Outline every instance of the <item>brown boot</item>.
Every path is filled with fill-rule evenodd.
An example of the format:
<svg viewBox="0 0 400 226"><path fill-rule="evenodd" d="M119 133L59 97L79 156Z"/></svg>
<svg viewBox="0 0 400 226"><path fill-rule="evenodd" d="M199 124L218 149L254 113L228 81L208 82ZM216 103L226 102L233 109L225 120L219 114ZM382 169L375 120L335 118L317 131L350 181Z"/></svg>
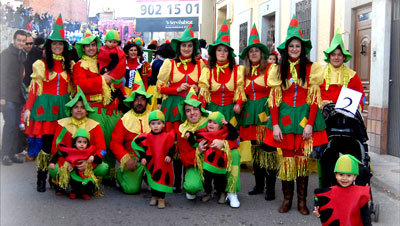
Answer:
<svg viewBox="0 0 400 226"><path fill-rule="evenodd" d="M153 196L152 196L151 200L149 204L151 206L155 206L157 203L158 198Z"/></svg>
<svg viewBox="0 0 400 226"><path fill-rule="evenodd" d="M294 190L294 181L282 181L282 190L284 195L284 199L281 206L279 210L280 213L284 213L289 211L291 208L293 196Z"/></svg>
<svg viewBox="0 0 400 226"><path fill-rule="evenodd" d="M160 199L162 198L158 199L158 209L164 209L165 207L165 199Z"/></svg>
<svg viewBox="0 0 400 226"><path fill-rule="evenodd" d="M301 214L305 215L309 215L309 211L307 207L306 201L308 184L308 177L298 177L296 181L297 182L297 186L298 204L298 209Z"/></svg>

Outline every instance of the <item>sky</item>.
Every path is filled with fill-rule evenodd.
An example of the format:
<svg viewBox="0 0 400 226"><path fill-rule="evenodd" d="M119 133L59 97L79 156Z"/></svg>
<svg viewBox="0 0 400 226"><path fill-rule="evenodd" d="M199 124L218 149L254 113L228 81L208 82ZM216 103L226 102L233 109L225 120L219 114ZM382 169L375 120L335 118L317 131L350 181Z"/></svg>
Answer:
<svg viewBox="0 0 400 226"><path fill-rule="evenodd" d="M134 0L86 0L90 2L89 17L93 17L98 13L104 11L104 9L111 8L109 9L114 9L117 17L134 17L135 11L135 5L136 1Z"/></svg>

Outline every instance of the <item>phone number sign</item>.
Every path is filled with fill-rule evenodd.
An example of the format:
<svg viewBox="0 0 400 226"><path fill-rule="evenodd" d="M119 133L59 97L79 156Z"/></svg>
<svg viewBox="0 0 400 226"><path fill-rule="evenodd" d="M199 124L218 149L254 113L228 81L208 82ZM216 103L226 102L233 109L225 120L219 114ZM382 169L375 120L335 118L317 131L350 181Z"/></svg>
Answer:
<svg viewBox="0 0 400 226"><path fill-rule="evenodd" d="M137 4L136 11L137 18L151 18L158 17L162 18L169 17L198 17L200 9L200 0L136 0Z"/></svg>
<svg viewBox="0 0 400 226"><path fill-rule="evenodd" d="M186 27L191 23L193 27L193 31L198 31L198 17L171 17L167 18L163 17L164 18L137 18L136 21L136 31L139 32L175 32L184 31Z"/></svg>

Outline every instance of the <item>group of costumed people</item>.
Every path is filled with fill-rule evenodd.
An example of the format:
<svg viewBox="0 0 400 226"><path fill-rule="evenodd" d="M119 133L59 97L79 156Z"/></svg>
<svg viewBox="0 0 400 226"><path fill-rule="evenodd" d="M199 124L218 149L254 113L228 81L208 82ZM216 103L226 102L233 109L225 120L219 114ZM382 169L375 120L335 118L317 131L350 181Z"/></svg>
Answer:
<svg viewBox="0 0 400 226"><path fill-rule="evenodd" d="M190 24L180 38L172 39L170 46L175 54L162 53L153 63L154 68L141 59L142 48L139 42L130 42L121 49L118 32L108 31L103 47L99 38L89 33L75 45L80 59L76 64L70 60L68 53L69 45L65 40L61 15L55 23L53 33L45 42L46 58L34 63L29 96L24 114L29 140L29 147L37 150L37 162L38 168L37 189L40 193L46 190L47 171L51 176L50 182L58 194L64 194L71 185L70 198L80 197L87 199L93 194L101 194L100 183L114 183L115 179L123 193L134 194L140 191L144 173L152 190L151 205L165 208L165 193L180 192L183 183L187 199L196 199L196 194L202 190L206 194L200 199L207 203L213 196L213 181L219 204L229 202L231 207L238 208L240 204L237 194L240 190L240 142L247 141L251 143L255 184L249 195L256 195L265 192L265 200L274 200L276 176L281 180L284 199L279 212L287 212L291 209L295 181L297 185L298 209L301 214L309 214L306 202L309 173L309 156L314 147L326 144L328 140L325 131L325 123L320 109L325 103L337 101L342 86L363 92L361 82L357 74L343 64L352 57L345 49L340 33L336 34L329 48L325 52L327 65L324 67L306 58L312 47L310 40L303 38L298 22L295 17L291 20L285 41L277 48L282 58L278 66L278 55L275 51L270 54L267 47L261 43L255 24L251 30L248 45L238 56L245 61L243 66L236 64L234 51L230 44L229 28L226 21L222 24L215 43L208 45L208 61L198 58L200 46ZM333 168L338 156L326 162L327 177L334 177ZM120 168L116 169L116 161L120 163Z"/></svg>

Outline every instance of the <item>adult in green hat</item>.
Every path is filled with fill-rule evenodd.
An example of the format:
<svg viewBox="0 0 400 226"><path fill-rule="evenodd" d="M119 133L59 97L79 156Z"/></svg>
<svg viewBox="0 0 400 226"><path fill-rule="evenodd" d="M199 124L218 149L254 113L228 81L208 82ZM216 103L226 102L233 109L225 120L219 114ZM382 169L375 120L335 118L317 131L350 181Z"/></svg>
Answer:
<svg viewBox="0 0 400 226"><path fill-rule="evenodd" d="M38 155L37 159L38 163L37 192L44 192L46 188L47 167L49 158L57 120L65 117L65 105L70 99L70 91L68 88L73 63L70 59L70 55L68 49L68 44L64 38L64 27L60 13L53 27L54 29L51 35L47 40L44 46L45 50L45 58L41 60L37 60L32 66L33 72L31 76L32 80L29 90L29 94L24 115L24 120L28 125L25 132L29 137L41 137L42 141L42 150Z"/></svg>
<svg viewBox="0 0 400 226"><path fill-rule="evenodd" d="M181 120L182 116L178 109L178 105L185 99L191 87L193 87L197 94L198 91L198 84L202 69L206 67L206 62L202 59L196 59L196 57L199 53L199 43L198 39L194 37L194 33L192 24L189 24L180 38L172 39L171 46L176 54L174 59L165 59L159 71L157 83L156 82L157 95L160 99L162 96L161 108L160 110L165 114L166 120L166 131L177 130L182 121ZM181 192L182 169L182 165L177 154L173 159L175 174L175 192Z"/></svg>
<svg viewBox="0 0 400 226"><path fill-rule="evenodd" d="M336 103L342 87L346 87L362 93L362 97L359 104L359 111L362 111L363 105L365 101L365 95L361 81L357 73L351 69L347 67L344 63L349 61L352 57L350 53L345 49L340 31L337 28L337 31L331 42L330 47L324 51L325 56L324 60L328 63L323 70L323 82L320 87L321 91L322 106L331 103ZM320 158L321 174L321 183L323 187L329 187L337 183L333 171L336 161L339 157L339 151L331 151L326 153ZM324 111L328 111L329 108L324 108Z"/></svg>
<svg viewBox="0 0 400 226"><path fill-rule="evenodd" d="M247 99L244 105L240 119L240 137L242 141L251 141L251 150L253 158L253 165L255 180L255 187L247 194L252 195L263 193L266 186L265 200L275 200L275 185L278 162L278 158L276 148L263 144L263 137L269 115L269 110L266 104L271 89L267 85L267 80L270 75L274 73L278 73L278 67L274 64L269 64L267 60L269 53L267 47L260 42L259 34L254 24L249 37L248 45L239 56L244 59L245 75L245 85L244 87Z"/></svg>
<svg viewBox="0 0 400 226"><path fill-rule="evenodd" d="M310 173L308 166L308 158L314 146L319 146L328 142L325 130L326 125L318 106L321 104L320 91L320 86L322 83L322 66L318 63L310 62L306 55L311 50L311 43L308 39L304 39L296 17L293 17L289 25L285 42L278 47L282 57L282 61L280 67L280 74L276 73L268 76L267 84L271 89L271 95L268 99L268 104L271 111L271 120L267 120L267 126L264 143L273 147L281 148L283 157L280 169L278 173L282 183L282 190L284 195L284 199L278 212L284 213L290 210L292 203L294 188L294 182L296 179L298 202L298 209L301 214L308 215L309 211L306 204L308 177Z"/></svg>
<svg viewBox="0 0 400 226"><path fill-rule="evenodd" d="M76 43L77 52L82 59L74 65L72 79L74 86L79 86L82 90L91 107L95 111L89 112L88 117L100 123L105 139L107 147L107 154L104 160L110 167L110 173L103 179L103 183L108 184L114 184L115 170L115 159L109 148L111 138L111 134L115 125L122 114L118 108L120 101L116 94L120 94L119 96L123 97L122 93L115 87L115 83L113 77L107 73L100 75L97 62L97 57L101 43L99 38L88 31L82 40ZM111 92L112 88L116 90L114 97L111 96Z"/></svg>
<svg viewBox="0 0 400 226"><path fill-rule="evenodd" d="M138 154L132 148L131 143L134 138L143 133L150 133L149 120L149 110L147 110L147 106L151 103L152 95L147 93L140 76L137 72L133 86L133 90L130 96L124 100L124 104L131 109L123 115L121 119L119 119L113 131L110 146L111 150L116 159L120 164L121 168L116 171L116 178L123 192L127 194L134 194L138 192L141 186L144 169L143 165L137 164L139 158Z"/></svg>
<svg viewBox="0 0 400 226"><path fill-rule="evenodd" d="M57 139L53 144L51 153L53 157L49 166L49 170L52 180L51 180L56 189L56 193L59 194L65 193L65 189L68 185L64 180L60 180L61 175L65 175L67 172L67 166L64 165L65 159L59 154L60 146L73 147L73 139L78 136L78 132L83 129L88 133L90 146L95 146L95 151L93 163L94 175L100 177L105 176L109 169L108 164L103 162L102 161L106 153L106 144L100 124L96 121L87 117L89 112L90 113L94 111L90 106L86 99L85 95L78 85L77 92L72 100L65 105L66 109L66 114L68 117L58 120L55 129L55 134L54 139ZM75 167L83 171L87 168L87 161L83 161Z"/></svg>
<svg viewBox="0 0 400 226"><path fill-rule="evenodd" d="M209 67L202 70L202 72L199 83L200 92L199 93L199 99L206 104L206 109L212 112L218 111L222 113L227 121L231 123L234 127L238 127L238 119L244 103L246 100L246 96L244 90L244 67L236 64L234 57L237 56L233 53L233 49L230 45L229 27L225 19L222 25L219 32L215 43L209 45ZM231 148L232 152L232 171L228 173L227 193L227 199L229 200L231 207L237 208L241 205L236 194L240 189L240 171L237 165L240 165L240 154L236 148ZM231 146L238 146L234 142L228 141Z"/></svg>

